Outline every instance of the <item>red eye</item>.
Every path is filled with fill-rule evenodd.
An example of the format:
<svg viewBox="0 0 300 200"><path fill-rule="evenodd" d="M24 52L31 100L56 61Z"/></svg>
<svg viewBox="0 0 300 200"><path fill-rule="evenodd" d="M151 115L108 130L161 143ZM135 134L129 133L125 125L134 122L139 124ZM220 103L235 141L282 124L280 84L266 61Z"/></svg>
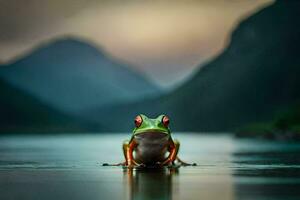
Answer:
<svg viewBox="0 0 300 200"><path fill-rule="evenodd" d="M168 127L169 123L170 122L168 117L166 116L165 115L162 119L162 122L165 127Z"/></svg>
<svg viewBox="0 0 300 200"><path fill-rule="evenodd" d="M143 121L142 117L140 115L136 116L136 117L134 121L135 125L137 128L140 127Z"/></svg>

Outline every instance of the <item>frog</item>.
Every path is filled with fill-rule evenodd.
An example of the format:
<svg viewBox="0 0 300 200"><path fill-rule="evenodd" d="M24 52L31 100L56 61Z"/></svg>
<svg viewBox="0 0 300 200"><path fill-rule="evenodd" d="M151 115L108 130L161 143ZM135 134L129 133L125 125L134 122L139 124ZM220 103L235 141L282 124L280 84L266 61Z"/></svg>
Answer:
<svg viewBox="0 0 300 200"><path fill-rule="evenodd" d="M120 164L129 168L154 166L158 167L169 166L175 165L175 161L182 166L196 165L195 163L191 164L185 162L181 160L178 156L180 146L180 142L172 137L171 131L169 126L170 120L168 116L164 114L162 114L155 118L150 118L143 114L140 114L135 117L134 122L134 128L131 135L130 139L124 141L122 147L125 160L126 161Z"/></svg>

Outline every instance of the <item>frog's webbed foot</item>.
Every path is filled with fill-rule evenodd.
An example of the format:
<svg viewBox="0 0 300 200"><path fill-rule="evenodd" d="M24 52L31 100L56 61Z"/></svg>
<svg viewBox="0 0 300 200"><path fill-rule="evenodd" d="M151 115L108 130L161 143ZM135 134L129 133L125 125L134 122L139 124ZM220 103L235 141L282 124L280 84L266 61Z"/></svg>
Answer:
<svg viewBox="0 0 300 200"><path fill-rule="evenodd" d="M148 167L143 163L139 163L141 164L134 165L133 168L138 169L142 169Z"/></svg>
<svg viewBox="0 0 300 200"><path fill-rule="evenodd" d="M103 163L102 166L125 166L126 164L126 162L120 162L122 163L111 164L107 163Z"/></svg>
<svg viewBox="0 0 300 200"><path fill-rule="evenodd" d="M183 161L177 156L176 160L181 164L179 165L186 166L197 166L197 164L195 163L188 163Z"/></svg>
<svg viewBox="0 0 300 200"><path fill-rule="evenodd" d="M145 167L147 166L143 163L141 163L136 166L138 167Z"/></svg>
<svg viewBox="0 0 300 200"><path fill-rule="evenodd" d="M123 165L124 170L125 169L135 169L144 168L147 166L145 164L141 163L135 163L137 162L133 163L126 165L127 164Z"/></svg>

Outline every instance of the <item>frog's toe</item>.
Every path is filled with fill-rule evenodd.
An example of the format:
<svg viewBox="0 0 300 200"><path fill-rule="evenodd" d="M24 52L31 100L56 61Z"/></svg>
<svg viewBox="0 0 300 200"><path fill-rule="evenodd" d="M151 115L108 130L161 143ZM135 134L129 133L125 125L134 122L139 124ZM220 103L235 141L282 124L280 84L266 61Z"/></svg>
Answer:
<svg viewBox="0 0 300 200"><path fill-rule="evenodd" d="M130 164L132 165L130 165L124 166L129 169L132 169L136 166L134 165Z"/></svg>
<svg viewBox="0 0 300 200"><path fill-rule="evenodd" d="M145 167L147 166L143 163L141 163L136 166L138 167Z"/></svg>
<svg viewBox="0 0 300 200"><path fill-rule="evenodd" d="M197 166L197 164L195 163L180 163L181 166Z"/></svg>

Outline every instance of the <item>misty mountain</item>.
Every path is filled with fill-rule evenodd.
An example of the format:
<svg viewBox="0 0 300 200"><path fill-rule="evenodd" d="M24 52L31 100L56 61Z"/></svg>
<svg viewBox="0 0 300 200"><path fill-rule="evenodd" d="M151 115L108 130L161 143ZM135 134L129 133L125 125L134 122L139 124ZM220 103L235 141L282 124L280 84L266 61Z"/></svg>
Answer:
<svg viewBox="0 0 300 200"><path fill-rule="evenodd" d="M28 133L59 132L76 132L86 130L88 130L84 124L57 111L44 104L22 91L13 87L2 80L0 80L0 133Z"/></svg>
<svg viewBox="0 0 300 200"><path fill-rule="evenodd" d="M110 113L111 118L105 117L102 125L115 123L109 130L113 131L130 130L133 126L132 120L137 113L144 113L154 117L162 112L170 115L171 127L178 131L229 131L248 123L269 120L275 112L293 103L300 98L300 20L299 16L300 10L300 1L277 1L269 7L265 8L241 22L233 32L228 47L220 55L204 66L186 83L169 94L159 98L155 98L151 100L104 109L99 112L92 112L88 114L96 120L104 113Z"/></svg>
<svg viewBox="0 0 300 200"><path fill-rule="evenodd" d="M76 39L68 38L70 39L62 39L42 45L27 56L9 65L0 67L0 77L7 82L15 87L25 91L44 102L48 104L52 107L57 108L64 112L73 113L79 113L84 110L97 106L101 106L118 102L127 102L148 96L155 95L159 92L158 88L149 81L142 75L134 71L125 65L117 62L90 44Z"/></svg>

